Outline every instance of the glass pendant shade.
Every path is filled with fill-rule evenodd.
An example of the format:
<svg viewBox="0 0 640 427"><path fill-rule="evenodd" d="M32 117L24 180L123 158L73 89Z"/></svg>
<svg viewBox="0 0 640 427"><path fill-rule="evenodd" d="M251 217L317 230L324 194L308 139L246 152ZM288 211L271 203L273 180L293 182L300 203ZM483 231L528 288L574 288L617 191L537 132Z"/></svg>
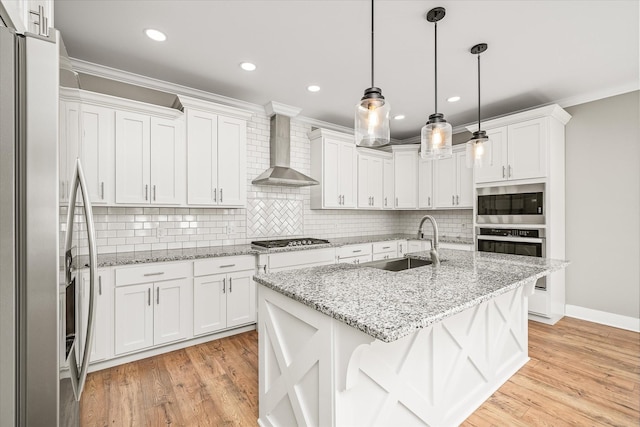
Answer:
<svg viewBox="0 0 640 427"><path fill-rule="evenodd" d="M379 88L372 87L364 91L366 92L360 102L355 106L355 140L357 146L368 147L380 147L390 144L390 104L386 102Z"/></svg>
<svg viewBox="0 0 640 427"><path fill-rule="evenodd" d="M434 114L429 117L429 122L421 129L421 157L424 159L438 159L452 156L452 126L442 118L442 114Z"/></svg>
<svg viewBox="0 0 640 427"><path fill-rule="evenodd" d="M490 140L486 135L485 131L477 131L473 133L473 137L466 143L466 164L467 168L474 168L487 166L487 160L486 145Z"/></svg>

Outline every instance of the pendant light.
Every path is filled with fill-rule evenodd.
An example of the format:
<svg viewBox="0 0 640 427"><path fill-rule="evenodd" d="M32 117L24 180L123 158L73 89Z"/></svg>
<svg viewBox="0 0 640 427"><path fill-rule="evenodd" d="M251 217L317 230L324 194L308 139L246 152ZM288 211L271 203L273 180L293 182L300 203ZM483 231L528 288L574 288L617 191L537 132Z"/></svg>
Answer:
<svg viewBox="0 0 640 427"><path fill-rule="evenodd" d="M389 144L390 140L390 106L382 94L382 90L374 85L374 0L371 3L371 86L364 91L364 95L355 108L355 141L357 146L370 147L381 147Z"/></svg>
<svg viewBox="0 0 640 427"><path fill-rule="evenodd" d="M445 14L445 9L441 7L437 7L430 10L426 16L427 21L434 23L435 33L434 41L435 49L435 113L430 115L428 121L421 131L421 157L427 159L438 159L452 156L452 128L450 124L445 121L443 113L437 113L437 22L444 18Z"/></svg>
<svg viewBox="0 0 640 427"><path fill-rule="evenodd" d="M485 131L481 130L481 116L480 93L480 54L487 50L488 45L483 42L472 47L470 50L471 54L477 55L478 73L478 130L474 132L472 137L466 144L466 164L468 168L478 167L482 167L485 162L485 145L489 140L489 139Z"/></svg>

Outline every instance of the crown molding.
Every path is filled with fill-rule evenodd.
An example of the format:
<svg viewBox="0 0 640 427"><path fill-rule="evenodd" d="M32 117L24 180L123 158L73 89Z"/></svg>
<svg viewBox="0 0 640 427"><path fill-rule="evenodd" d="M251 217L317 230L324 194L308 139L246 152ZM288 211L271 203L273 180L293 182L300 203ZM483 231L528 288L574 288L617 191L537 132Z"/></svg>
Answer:
<svg viewBox="0 0 640 427"><path fill-rule="evenodd" d="M288 105L274 101L270 101L270 102L264 105L264 110L266 114L270 117L276 114L281 115L287 116L293 118L297 116L303 109L296 107Z"/></svg>

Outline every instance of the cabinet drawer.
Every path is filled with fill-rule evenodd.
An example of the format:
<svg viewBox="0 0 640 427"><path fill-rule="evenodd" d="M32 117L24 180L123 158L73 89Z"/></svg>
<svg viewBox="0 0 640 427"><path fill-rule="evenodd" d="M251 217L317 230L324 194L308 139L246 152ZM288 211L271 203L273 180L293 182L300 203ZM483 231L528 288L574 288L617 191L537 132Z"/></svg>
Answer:
<svg viewBox="0 0 640 427"><path fill-rule="evenodd" d="M115 271L115 285L120 286L143 283L148 283L188 277L191 275L191 262L183 262L179 263L152 263L142 266L117 268Z"/></svg>
<svg viewBox="0 0 640 427"><path fill-rule="evenodd" d="M228 257L219 257L194 261L194 276L200 276L224 273L247 270L254 270L256 265L256 261L254 256L230 256Z"/></svg>
<svg viewBox="0 0 640 427"><path fill-rule="evenodd" d="M533 294L529 297L528 302L528 311L545 317L550 318L550 297L548 291L543 290L539 289L535 289Z"/></svg>
<svg viewBox="0 0 640 427"><path fill-rule="evenodd" d="M320 265L331 264L335 262L335 252L333 248L325 248L327 249L305 250L268 255L268 266L269 270L287 268L297 266L303 267L309 265Z"/></svg>
<svg viewBox="0 0 640 427"><path fill-rule="evenodd" d="M396 252L383 252L381 253L374 253L372 257L372 261L375 261L387 259L393 259L398 257Z"/></svg>
<svg viewBox="0 0 640 427"><path fill-rule="evenodd" d="M339 263L360 264L372 261L372 257L371 254L367 254L369 255L363 255L348 257L342 257L338 259Z"/></svg>
<svg viewBox="0 0 640 427"><path fill-rule="evenodd" d="M350 245L341 247L337 249L337 254L339 258L342 258L355 256L359 257L363 255L371 255L372 251L372 244L359 244L357 245Z"/></svg>
<svg viewBox="0 0 640 427"><path fill-rule="evenodd" d="M386 241L384 242L377 242L372 245L374 254L397 251L397 242L395 241Z"/></svg>

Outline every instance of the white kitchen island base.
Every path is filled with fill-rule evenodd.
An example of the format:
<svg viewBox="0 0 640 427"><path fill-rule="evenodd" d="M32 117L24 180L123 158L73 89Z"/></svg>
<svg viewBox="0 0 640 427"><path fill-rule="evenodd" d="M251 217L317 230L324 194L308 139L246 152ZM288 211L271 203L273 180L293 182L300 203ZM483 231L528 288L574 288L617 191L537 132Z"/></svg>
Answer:
<svg viewBox="0 0 640 427"><path fill-rule="evenodd" d="M460 312L390 343L382 342L357 329L264 286L258 286L259 376L259 425L264 426L455 426L461 423L528 360L527 299L533 293L534 281Z"/></svg>

